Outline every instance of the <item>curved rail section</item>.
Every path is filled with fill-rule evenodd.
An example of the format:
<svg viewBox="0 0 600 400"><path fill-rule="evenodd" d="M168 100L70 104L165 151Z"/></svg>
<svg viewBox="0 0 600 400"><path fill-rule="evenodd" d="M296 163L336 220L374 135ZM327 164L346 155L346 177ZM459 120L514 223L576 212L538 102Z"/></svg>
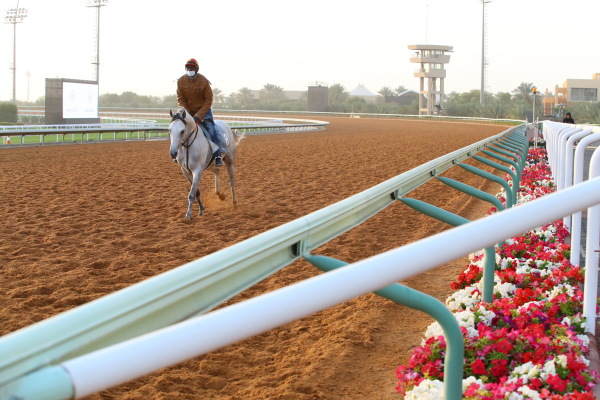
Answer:
<svg viewBox="0 0 600 400"><path fill-rule="evenodd" d="M25 137L39 136L39 141L32 144L49 144L47 137L56 135L56 139L51 143L72 143L107 140L103 135L112 133L112 140L134 140L139 139L144 140L152 138L167 138L169 123L161 123L147 118L165 119L164 115L160 114L144 115L145 120L122 118L120 122L115 122L92 124L51 125L30 125L0 126L0 137L3 137L0 147L11 145L25 145ZM247 135L258 134L274 134L324 130L329 123L315 120L270 118L264 117L236 116L223 115L215 118L227 122L233 130L244 131ZM132 132L143 133L142 137L133 138ZM19 139L12 144L10 138L15 136ZM81 140L76 140L77 135ZM67 135L71 135L70 141Z"/></svg>

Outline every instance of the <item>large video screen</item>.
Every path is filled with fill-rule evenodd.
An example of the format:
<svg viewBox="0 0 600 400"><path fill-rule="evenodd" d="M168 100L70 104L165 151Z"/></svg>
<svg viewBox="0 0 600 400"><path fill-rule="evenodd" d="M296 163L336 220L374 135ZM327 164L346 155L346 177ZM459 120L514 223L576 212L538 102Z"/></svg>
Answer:
<svg viewBox="0 0 600 400"><path fill-rule="evenodd" d="M98 85L96 84L65 82L63 81L63 119L94 118L99 118L98 97Z"/></svg>

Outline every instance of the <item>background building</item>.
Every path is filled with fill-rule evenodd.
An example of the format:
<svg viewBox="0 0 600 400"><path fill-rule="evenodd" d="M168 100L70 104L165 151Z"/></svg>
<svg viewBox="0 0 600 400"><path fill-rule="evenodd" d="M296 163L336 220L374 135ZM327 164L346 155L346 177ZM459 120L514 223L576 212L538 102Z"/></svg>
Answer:
<svg viewBox="0 0 600 400"><path fill-rule="evenodd" d="M378 99L382 98L382 96L374 93L367 89L363 84L359 84L356 88L349 92L349 96L353 96L362 98L368 102L369 103L376 103Z"/></svg>
<svg viewBox="0 0 600 400"><path fill-rule="evenodd" d="M431 115L438 114L443 110L444 94L444 80L446 76L445 64L449 63L451 57L445 53L452 51L452 46L422 44L420 45L409 45L408 48L415 51L415 56L410 58L411 62L420 64L420 68L413 74L420 79L419 104L419 115Z"/></svg>
<svg viewBox="0 0 600 400"><path fill-rule="evenodd" d="M600 73L596 73L592 75L592 79L566 79L561 88L556 84L553 95L549 93L548 89L546 89L544 97L542 101L544 106L544 115L560 115L563 109L571 106L576 103L585 102L600 102Z"/></svg>

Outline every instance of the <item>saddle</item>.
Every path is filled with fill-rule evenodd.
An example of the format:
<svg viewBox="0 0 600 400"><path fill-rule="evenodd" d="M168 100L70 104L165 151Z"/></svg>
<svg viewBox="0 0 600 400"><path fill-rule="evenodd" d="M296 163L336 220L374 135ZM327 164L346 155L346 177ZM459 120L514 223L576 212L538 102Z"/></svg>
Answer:
<svg viewBox="0 0 600 400"><path fill-rule="evenodd" d="M223 154L227 153L227 151L225 147L214 142L214 141L205 125L206 124L200 123L198 125L200 128L203 134L207 139L211 148L214 158L214 154L217 150L219 146L221 149L221 153ZM215 125L215 127L216 135L220 138L218 138L221 143L226 142Z"/></svg>

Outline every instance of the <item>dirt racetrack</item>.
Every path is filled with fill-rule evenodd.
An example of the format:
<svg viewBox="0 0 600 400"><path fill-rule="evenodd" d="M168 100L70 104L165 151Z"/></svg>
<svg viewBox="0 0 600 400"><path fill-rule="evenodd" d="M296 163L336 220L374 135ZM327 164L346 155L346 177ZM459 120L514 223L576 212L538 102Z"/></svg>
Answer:
<svg viewBox="0 0 600 400"><path fill-rule="evenodd" d="M192 221L184 222L189 186L178 167L168 157L168 141L111 143L0 149L0 336L19 329L231 245L339 201L433 159L507 129L507 126L375 119L324 118L332 123L322 132L246 137L238 148L237 191L240 205L234 210L229 193L226 201L220 202L212 190L212 173L205 173L201 184L207 213L199 218L196 204ZM317 399L376 400L397 399L395 368L406 360L410 351L419 344L430 317L370 294L241 342L89 397L88 399ZM447 225L421 215L398 203L393 205L350 232L340 236L315 252L351 263L447 229ZM490 205L430 181L410 195L470 219L481 218ZM451 293L449 283L462 271L467 259L462 259L402 283L443 300ZM303 280L321 272L304 261L297 261L231 300L229 304ZM499 192L500 187L456 167L443 174L491 193ZM490 171L475 161L467 162Z"/></svg>

